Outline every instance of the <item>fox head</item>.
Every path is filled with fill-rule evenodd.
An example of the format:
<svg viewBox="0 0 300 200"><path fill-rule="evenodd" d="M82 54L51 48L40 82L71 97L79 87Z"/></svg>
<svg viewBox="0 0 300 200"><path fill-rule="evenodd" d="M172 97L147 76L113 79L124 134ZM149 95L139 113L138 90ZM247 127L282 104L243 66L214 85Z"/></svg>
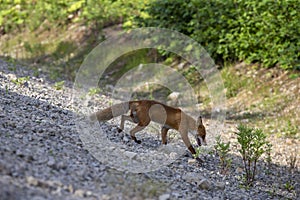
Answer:
<svg viewBox="0 0 300 200"><path fill-rule="evenodd" d="M196 123L197 129L196 140L198 145L201 146L203 143L203 145L207 145L206 140L206 130L204 126L202 121L202 117L200 116L199 116Z"/></svg>

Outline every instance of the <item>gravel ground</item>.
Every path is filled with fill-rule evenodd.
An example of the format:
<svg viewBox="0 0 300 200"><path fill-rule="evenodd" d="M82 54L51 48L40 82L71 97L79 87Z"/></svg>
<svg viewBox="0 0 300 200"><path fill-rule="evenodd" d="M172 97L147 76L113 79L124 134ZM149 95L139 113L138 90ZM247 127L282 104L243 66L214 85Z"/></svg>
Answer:
<svg viewBox="0 0 300 200"><path fill-rule="evenodd" d="M15 66L0 60L0 191L0 199L139 199L157 199L161 200L174 199L295 199L299 198L300 187L299 161L297 169L291 169L288 158L294 153L298 157L297 141L271 139L276 148L272 155L272 161L270 165L262 160L258 164L257 180L252 188L247 188L242 185L243 170L241 158L235 153L231 153L232 163L227 174L220 174L219 160L214 151L208 149L201 157L205 162L201 164L192 159L186 149L176 161L151 172L140 173L124 172L113 169L104 161L100 162L85 147L76 128L77 113L82 105L72 105L72 83L66 82L62 90L56 90L53 82L40 72L39 77L33 77L33 72L25 67ZM141 133L137 136L142 139L143 144L137 145L128 140L125 133L117 134L115 122L100 124L110 141L125 146L124 152L134 152L128 155L128 160L132 160L137 155L160 147L159 139L155 136L143 137ZM227 123L223 132L224 137L234 142L235 138L233 132L235 125ZM100 95L97 99L97 104L100 108L108 105L109 97ZM210 130L210 121L205 119L208 131ZM27 76L31 77L28 79L19 79ZM146 129L143 133L147 134L150 130Z"/></svg>

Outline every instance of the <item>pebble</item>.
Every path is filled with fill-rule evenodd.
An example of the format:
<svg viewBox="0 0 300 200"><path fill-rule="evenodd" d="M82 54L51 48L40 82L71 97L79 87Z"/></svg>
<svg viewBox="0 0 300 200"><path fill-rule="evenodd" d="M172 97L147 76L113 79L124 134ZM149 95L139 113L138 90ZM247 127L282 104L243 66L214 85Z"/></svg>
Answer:
<svg viewBox="0 0 300 200"><path fill-rule="evenodd" d="M189 172L187 173L181 177L188 182L193 183L199 183L203 178L203 176L199 174L193 172Z"/></svg>
<svg viewBox="0 0 300 200"><path fill-rule="evenodd" d="M202 179L202 180L198 182L198 185L200 189L207 190L211 189L212 185L212 183L206 179Z"/></svg>
<svg viewBox="0 0 300 200"><path fill-rule="evenodd" d="M225 189L225 185L227 185L223 182L216 182L215 185L216 188L220 190L224 190Z"/></svg>
<svg viewBox="0 0 300 200"><path fill-rule="evenodd" d="M133 159L137 156L137 153L126 151L124 153L125 157L126 156L130 159L132 160Z"/></svg>
<svg viewBox="0 0 300 200"><path fill-rule="evenodd" d="M47 165L50 167L54 167L56 163L55 159L53 157L49 157L48 160Z"/></svg>
<svg viewBox="0 0 300 200"><path fill-rule="evenodd" d="M193 164L197 162L197 160L195 159L188 159L188 164Z"/></svg>
<svg viewBox="0 0 300 200"><path fill-rule="evenodd" d="M38 180L31 176L27 177L26 178L27 183L31 185L36 186L38 185Z"/></svg>
<svg viewBox="0 0 300 200"><path fill-rule="evenodd" d="M126 143L130 141L128 137L124 136L123 139L124 142Z"/></svg>
<svg viewBox="0 0 300 200"><path fill-rule="evenodd" d="M77 189L74 193L74 195L80 197L84 197L85 195L85 191L81 189Z"/></svg>
<svg viewBox="0 0 300 200"><path fill-rule="evenodd" d="M169 200L170 198L170 194L164 194L159 196L159 200Z"/></svg>

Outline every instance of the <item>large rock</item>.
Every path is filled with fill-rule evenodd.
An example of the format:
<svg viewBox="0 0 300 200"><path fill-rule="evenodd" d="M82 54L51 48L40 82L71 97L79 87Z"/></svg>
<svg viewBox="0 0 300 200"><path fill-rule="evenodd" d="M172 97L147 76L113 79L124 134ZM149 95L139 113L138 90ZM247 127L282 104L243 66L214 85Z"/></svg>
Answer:
<svg viewBox="0 0 300 200"><path fill-rule="evenodd" d="M188 182L194 184L196 184L199 188L204 190L208 190L212 188L212 182L205 178L201 175L197 173L190 172L190 173L185 174L182 178Z"/></svg>
<svg viewBox="0 0 300 200"><path fill-rule="evenodd" d="M168 105L174 106L178 106L179 102L180 94L179 92L173 92L167 97L168 101Z"/></svg>
<svg viewBox="0 0 300 200"><path fill-rule="evenodd" d="M124 154L125 156L132 160L133 159L137 156L137 153L132 152L128 151L125 151Z"/></svg>
<svg viewBox="0 0 300 200"><path fill-rule="evenodd" d="M170 194L164 194L159 196L159 200L169 200L170 198Z"/></svg>
<svg viewBox="0 0 300 200"><path fill-rule="evenodd" d="M198 181L198 185L200 189L206 190L210 190L212 188L212 184L209 180L205 179L202 179L202 181L201 179L199 183Z"/></svg>

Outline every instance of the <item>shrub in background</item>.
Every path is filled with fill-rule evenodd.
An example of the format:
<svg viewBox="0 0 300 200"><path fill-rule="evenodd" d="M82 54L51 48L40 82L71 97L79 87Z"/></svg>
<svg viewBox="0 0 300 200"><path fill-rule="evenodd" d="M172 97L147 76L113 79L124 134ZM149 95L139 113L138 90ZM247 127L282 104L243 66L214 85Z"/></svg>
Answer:
<svg viewBox="0 0 300 200"><path fill-rule="evenodd" d="M150 2L143 11L145 14L139 16L136 20L138 26L151 26L167 28L179 31L192 37L205 47L206 49L217 62L229 62L243 60L250 62L258 62L267 67L271 67L278 64L285 69L300 69L300 0L293 0L289 1L281 0L276 1L272 0L265 0L261 1L253 0L212 0L208 1L204 0L156 0Z"/></svg>
<svg viewBox="0 0 300 200"><path fill-rule="evenodd" d="M240 148L239 151L242 156L245 172L245 181L246 185L251 186L253 183L255 179L257 164L258 159L260 158L262 154L267 153L271 151L269 143L266 139L266 135L263 133L261 129L256 129L248 127L244 125L240 124L237 128L238 129L237 136L238 143L240 144Z"/></svg>

